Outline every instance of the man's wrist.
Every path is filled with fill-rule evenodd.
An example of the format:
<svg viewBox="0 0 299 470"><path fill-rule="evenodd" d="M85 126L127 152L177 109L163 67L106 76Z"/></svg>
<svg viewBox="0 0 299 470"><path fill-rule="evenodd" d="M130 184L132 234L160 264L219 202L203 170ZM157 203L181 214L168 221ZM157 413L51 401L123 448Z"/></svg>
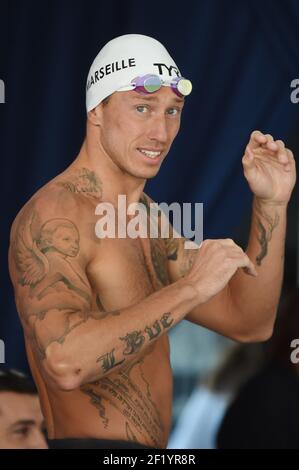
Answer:
<svg viewBox="0 0 299 470"><path fill-rule="evenodd" d="M194 308L198 305L207 301L206 296L202 295L201 294L198 289L187 276L180 279L180 280L176 282L177 287L180 289L185 300L186 304L188 304L188 311L192 310Z"/></svg>
<svg viewBox="0 0 299 470"><path fill-rule="evenodd" d="M288 206L289 201L276 201L269 199L265 199L257 197L259 196L254 196L253 203L255 206L255 203L258 207L263 208L279 208L286 209Z"/></svg>

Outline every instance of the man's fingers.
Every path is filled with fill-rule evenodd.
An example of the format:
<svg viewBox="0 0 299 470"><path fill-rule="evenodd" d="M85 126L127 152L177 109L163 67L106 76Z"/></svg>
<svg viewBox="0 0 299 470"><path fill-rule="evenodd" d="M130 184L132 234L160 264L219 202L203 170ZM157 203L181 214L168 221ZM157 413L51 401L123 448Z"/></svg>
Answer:
<svg viewBox="0 0 299 470"><path fill-rule="evenodd" d="M231 239L229 238L225 238L227 239L221 239L218 241L222 242L220 243L226 246L235 246L237 247L236 243Z"/></svg>
<svg viewBox="0 0 299 470"><path fill-rule="evenodd" d="M279 162L285 165L289 163L289 158L283 141L279 140L276 141L278 147L277 156Z"/></svg>
<svg viewBox="0 0 299 470"><path fill-rule="evenodd" d="M263 134L263 133L259 131L255 131L251 133L250 139L247 147L248 147L247 151L249 152L254 150L260 147L265 148L266 148L272 152L276 152L278 149L278 145L271 134Z"/></svg>
<svg viewBox="0 0 299 470"><path fill-rule="evenodd" d="M248 145L250 150L254 150L254 149L259 147L267 142L267 139L265 135L261 132L257 130L251 133L250 139Z"/></svg>
<svg viewBox="0 0 299 470"><path fill-rule="evenodd" d="M245 153L242 159L242 164L243 162L244 167L251 168L249 167L254 166L254 155L252 149L250 149L249 145L247 145L245 151Z"/></svg>
<svg viewBox="0 0 299 470"><path fill-rule="evenodd" d="M246 147L244 155L242 159L242 163L247 170L255 166L255 159L265 160L266 163L271 160L273 163L282 164L286 172L287 171L291 171L293 162L294 161L292 152L291 152L285 147L285 143L281 140L274 140L272 134L263 134L259 131L254 131L251 135L250 141Z"/></svg>
<svg viewBox="0 0 299 470"><path fill-rule="evenodd" d="M233 244L233 245L229 243L223 243L224 246L226 246L227 254L228 257L232 259L238 260L239 267L243 269L245 273L251 275L255 277L258 275L254 264L243 250L243 249L236 244L232 240ZM224 242L228 242L226 241L231 239L225 239L227 240L221 240Z"/></svg>
<svg viewBox="0 0 299 470"><path fill-rule="evenodd" d="M242 266L245 273L254 276L255 278L258 274L257 272L254 264L250 259L247 254L243 252L243 262L244 264Z"/></svg>
<svg viewBox="0 0 299 470"><path fill-rule="evenodd" d="M252 165L254 158L254 153L259 149L266 149L272 153L276 151L278 147L274 141L273 136L269 134L264 134L259 131L255 131L251 133L250 139L247 145L245 150L245 154L243 158L243 164L248 167Z"/></svg>
<svg viewBox="0 0 299 470"><path fill-rule="evenodd" d="M231 253L230 258L238 260L239 268L242 268L245 273L252 276L256 277L258 274L257 272L254 264L246 254L240 247L239 250L235 250Z"/></svg>
<svg viewBox="0 0 299 470"><path fill-rule="evenodd" d="M272 154L275 154L278 150L278 146L277 142L276 142L271 134L267 134L264 136L268 139L267 140L263 145L262 143L262 147L270 151L271 151Z"/></svg>
<svg viewBox="0 0 299 470"><path fill-rule="evenodd" d="M254 264L252 268L246 267L244 267L242 268L244 273L250 275L257 278L258 274L254 266Z"/></svg>

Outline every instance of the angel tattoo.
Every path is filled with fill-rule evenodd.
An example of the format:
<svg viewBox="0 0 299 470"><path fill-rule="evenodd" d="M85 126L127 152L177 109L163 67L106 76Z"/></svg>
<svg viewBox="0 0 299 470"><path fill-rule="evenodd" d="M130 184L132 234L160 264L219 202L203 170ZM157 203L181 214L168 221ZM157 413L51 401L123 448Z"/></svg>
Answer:
<svg viewBox="0 0 299 470"><path fill-rule="evenodd" d="M71 261L72 259L77 257L80 249L80 237L78 229L72 221L64 218L54 218L47 221L40 227L39 232L35 237L32 234L33 213L29 223L20 225L18 235L15 240L15 262L20 274L19 281L21 285L30 287L30 297L36 297L39 301L55 288L61 291L61 283L66 288L79 296L89 302L90 300L85 288L88 288L88 284L76 270Z"/></svg>

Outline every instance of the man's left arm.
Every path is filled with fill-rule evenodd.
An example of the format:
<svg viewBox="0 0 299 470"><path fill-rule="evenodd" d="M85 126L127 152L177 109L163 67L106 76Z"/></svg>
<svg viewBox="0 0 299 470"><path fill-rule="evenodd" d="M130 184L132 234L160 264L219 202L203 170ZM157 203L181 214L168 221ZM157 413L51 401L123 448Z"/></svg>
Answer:
<svg viewBox="0 0 299 470"><path fill-rule="evenodd" d="M250 234L246 254L255 264L258 273L258 277L248 276L243 269L238 269L225 288L205 304L200 305L190 312L185 318L197 324L213 329L219 333L240 341L255 341L264 340L271 336L281 291L284 265L284 256L287 206L296 180L295 162L292 152L285 148L283 141L274 141L272 137L255 130L251 136L242 160L245 176L253 193L252 217ZM169 273L172 281L187 274L190 270L195 256L201 256L197 251L184 249L183 239L172 239L167 242L169 259ZM234 331L239 331L236 337Z"/></svg>

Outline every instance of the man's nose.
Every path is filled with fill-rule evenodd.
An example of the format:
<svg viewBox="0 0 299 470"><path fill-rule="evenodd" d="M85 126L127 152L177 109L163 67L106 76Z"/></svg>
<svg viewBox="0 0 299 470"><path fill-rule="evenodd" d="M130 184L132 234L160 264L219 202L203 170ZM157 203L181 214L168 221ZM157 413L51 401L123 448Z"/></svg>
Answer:
<svg viewBox="0 0 299 470"><path fill-rule="evenodd" d="M151 140L155 140L160 142L161 143L166 143L168 138L168 134L166 118L165 116L158 116L154 118L153 118L151 122L149 127L148 136Z"/></svg>
<svg viewBox="0 0 299 470"><path fill-rule="evenodd" d="M27 448L32 449L48 449L48 446L44 435L38 428L31 433L29 440L28 438L28 443Z"/></svg>

